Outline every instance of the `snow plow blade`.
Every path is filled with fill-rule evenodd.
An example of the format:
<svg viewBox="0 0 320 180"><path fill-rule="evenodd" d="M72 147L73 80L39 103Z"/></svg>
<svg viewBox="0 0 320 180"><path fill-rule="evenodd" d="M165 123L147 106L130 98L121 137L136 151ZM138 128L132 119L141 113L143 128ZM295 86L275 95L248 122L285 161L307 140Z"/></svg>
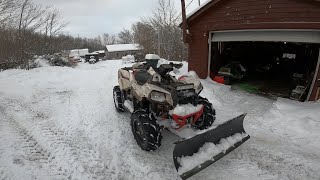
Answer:
<svg viewBox="0 0 320 180"><path fill-rule="evenodd" d="M226 122L220 125L214 129L211 129L201 134L195 136L191 138L180 141L176 143L173 153L173 158L175 167L179 174L182 179L186 179L190 177L204 169L220 159L238 147L243 143L251 137L245 133L243 126L243 122L246 115L247 114L243 114ZM184 170L179 172L179 168L181 167L181 158L193 155L199 151L199 149L207 143L214 143L214 145L219 144L222 139L234 136L242 134L235 143L231 143L231 145L222 151L219 151L214 155L207 158L208 160L199 164L192 164L192 168L186 171Z"/></svg>

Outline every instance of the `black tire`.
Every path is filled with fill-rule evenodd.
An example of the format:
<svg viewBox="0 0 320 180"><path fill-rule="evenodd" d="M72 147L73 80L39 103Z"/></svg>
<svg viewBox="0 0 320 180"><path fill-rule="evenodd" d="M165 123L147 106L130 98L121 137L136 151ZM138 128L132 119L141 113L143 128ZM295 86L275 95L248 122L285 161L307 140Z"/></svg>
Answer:
<svg viewBox="0 0 320 180"><path fill-rule="evenodd" d="M161 130L155 118L152 114L148 114L147 111L143 110L144 109L140 109L131 114L131 126L134 137L137 143L143 150L150 151L156 150L159 146L160 148L162 138L161 134Z"/></svg>
<svg viewBox="0 0 320 180"><path fill-rule="evenodd" d="M125 110L123 106L123 97L119 86L115 86L113 89L113 96L115 107L118 112L124 112Z"/></svg>
<svg viewBox="0 0 320 180"><path fill-rule="evenodd" d="M198 120L193 126L194 128L202 130L205 129L209 128L212 125L216 118L215 117L216 114L214 109L213 108L211 103L205 98L199 97L198 104L202 104L204 107L204 111L202 115Z"/></svg>

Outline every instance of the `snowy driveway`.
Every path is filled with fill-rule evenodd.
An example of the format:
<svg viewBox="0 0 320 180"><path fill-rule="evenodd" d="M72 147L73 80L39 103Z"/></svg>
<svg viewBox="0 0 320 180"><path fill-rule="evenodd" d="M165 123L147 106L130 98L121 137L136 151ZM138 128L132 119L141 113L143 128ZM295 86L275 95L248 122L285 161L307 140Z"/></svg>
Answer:
<svg viewBox="0 0 320 180"><path fill-rule="evenodd" d="M19 70L8 70L0 73L0 179L129 179L180 179L174 168L172 157L173 143L180 138L164 130L162 145L156 152L143 152L136 143L131 133L130 122L130 115L126 113L119 114L115 111L112 98L112 88L117 82L117 70L122 66L120 61L104 61L93 65L81 64L76 69L59 67L44 67L29 71ZM215 84L207 80L203 80L205 89L202 95L209 98L217 110L217 118L216 125L242 113L248 113L245 123L245 128L251 139L234 151L208 168L190 179L320 179L320 103L298 103L281 99L275 102L265 98L240 92L230 91L228 87Z"/></svg>

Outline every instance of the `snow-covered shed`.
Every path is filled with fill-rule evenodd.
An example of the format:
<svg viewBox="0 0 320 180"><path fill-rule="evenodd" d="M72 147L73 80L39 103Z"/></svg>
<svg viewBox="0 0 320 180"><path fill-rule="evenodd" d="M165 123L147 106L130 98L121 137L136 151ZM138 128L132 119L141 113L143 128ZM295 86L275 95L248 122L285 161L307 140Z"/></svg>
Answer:
<svg viewBox="0 0 320 180"><path fill-rule="evenodd" d="M234 70L243 72L245 68L244 76L225 80L234 87L246 87L250 86L250 90L258 90L260 94L297 99L301 101L308 100L313 101L320 98L320 72L319 68L320 64L320 0L207 0L198 8L187 15L184 10L182 27L184 36L184 42L188 44L188 54L189 70L193 70L197 72L201 78L205 78L209 75L212 79L218 78L219 82L223 81L220 76L222 68L231 70L236 61L238 65ZM185 0L181 0L183 10L185 9ZM233 71L228 73L234 75ZM292 98L292 93L296 95Z"/></svg>
<svg viewBox="0 0 320 180"><path fill-rule="evenodd" d="M104 50L97 50L99 51L94 51L94 53L97 53L100 59L101 59L105 58L106 54L106 51Z"/></svg>
<svg viewBox="0 0 320 180"><path fill-rule="evenodd" d="M129 55L135 55L142 52L143 49L137 44L114 44L112 45L106 45L106 55L107 59L120 59L124 56Z"/></svg>

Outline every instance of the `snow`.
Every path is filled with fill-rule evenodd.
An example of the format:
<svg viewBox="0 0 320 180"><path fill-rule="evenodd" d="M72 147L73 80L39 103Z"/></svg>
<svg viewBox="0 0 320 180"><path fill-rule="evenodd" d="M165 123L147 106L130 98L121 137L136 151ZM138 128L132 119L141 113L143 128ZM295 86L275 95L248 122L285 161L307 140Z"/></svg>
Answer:
<svg viewBox="0 0 320 180"><path fill-rule="evenodd" d="M136 58L132 55L125 55L127 56L123 56L122 59L122 63L134 63L135 59Z"/></svg>
<svg viewBox="0 0 320 180"><path fill-rule="evenodd" d="M132 113L134 112L134 108L132 102L128 100L127 99L124 103L124 105L126 108L127 109Z"/></svg>
<svg viewBox="0 0 320 180"><path fill-rule="evenodd" d="M40 56L41 57L38 57L35 61L34 59L34 63L36 64L36 67L46 67L50 66L50 65L49 61Z"/></svg>
<svg viewBox="0 0 320 180"><path fill-rule="evenodd" d="M160 57L158 55L154 54L146 54L145 59L151 59L149 60L156 59L160 60Z"/></svg>
<svg viewBox="0 0 320 180"><path fill-rule="evenodd" d="M94 53L103 54L105 53L105 50L97 50L99 51L95 51Z"/></svg>
<svg viewBox="0 0 320 180"><path fill-rule="evenodd" d="M187 17L186 15L187 19L193 15L205 6L213 0L207 0L204 2L199 6L193 10L188 14L187 13Z"/></svg>
<svg viewBox="0 0 320 180"><path fill-rule="evenodd" d="M176 141L181 140L177 136L167 131L162 131L162 145L154 152L144 152L136 143L131 131L130 122L130 113L118 113L115 109L113 101L113 86L117 85L117 72L119 68L131 65L127 64L122 65L121 61L111 60L100 61L95 64L80 63L74 68L53 66L37 68L30 70L7 70L0 72L0 179L142 179L163 179L168 180L180 178L174 167L172 160L172 152ZM190 178L199 180L224 179L232 180L249 179L275 180L280 179L319 179L320 175L320 102L315 103L311 102L303 103L280 98L276 101L240 91L231 90L230 86L220 85L208 79L201 81L204 87L201 95L211 102L217 113L213 128L243 113L247 113L244 123L244 128L251 138L238 148L212 165ZM175 73L177 77L187 73L187 63L183 62L184 66Z"/></svg>
<svg viewBox="0 0 320 180"><path fill-rule="evenodd" d="M248 134L242 133L243 134L238 133L223 139L222 138L218 144L211 143L207 143L202 146L197 153L193 154L192 156L188 156L182 157L179 159L181 167L179 169L177 173L182 174L197 167L199 165L205 162L210 160L214 160L213 157L223 152L224 153L230 148L235 145L235 144L248 136Z"/></svg>
<svg viewBox="0 0 320 180"><path fill-rule="evenodd" d="M128 51L135 51L143 49L137 44L115 44L113 45L106 45L107 51L110 52Z"/></svg>
<svg viewBox="0 0 320 180"><path fill-rule="evenodd" d="M73 49L75 50L70 50L69 58L70 57L72 57L76 55L80 56L84 56L89 53L89 50L87 49Z"/></svg>
<svg viewBox="0 0 320 180"><path fill-rule="evenodd" d="M203 107L203 105L198 104L200 105L194 106L193 104L187 103L189 104L180 105L178 104L174 109L169 112L169 114L173 115L174 113L174 115L183 116L181 117L186 116L192 114L193 114L200 111Z"/></svg>

